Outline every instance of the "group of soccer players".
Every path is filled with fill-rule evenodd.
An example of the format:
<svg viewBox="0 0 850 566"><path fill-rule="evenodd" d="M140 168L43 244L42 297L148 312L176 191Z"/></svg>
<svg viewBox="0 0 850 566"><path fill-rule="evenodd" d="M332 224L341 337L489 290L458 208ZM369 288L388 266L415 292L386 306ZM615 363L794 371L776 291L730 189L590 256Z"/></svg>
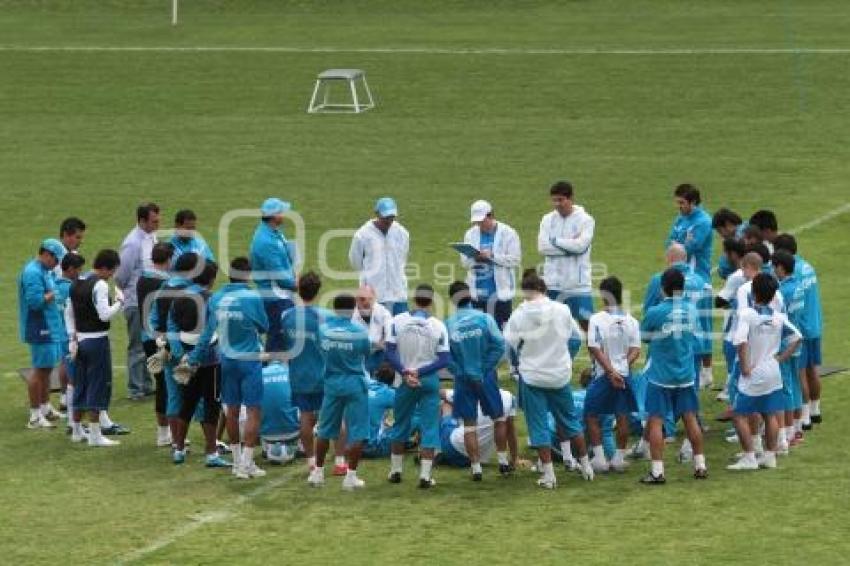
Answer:
<svg viewBox="0 0 850 566"><path fill-rule="evenodd" d="M220 269L209 246L197 233L197 218L191 210L178 211L171 241L158 241L160 207L150 202L137 208L137 224L118 250L100 250L87 273L79 248L87 226L76 217L62 222L59 239L46 238L19 277L20 336L30 347L33 370L28 380L31 428L53 428L62 415L49 401L50 375L58 366L71 441L101 448L118 444L111 436L130 432L108 418L113 383L109 322L123 311L128 327L128 388L133 399L156 396L157 446L170 447L174 465L187 462L189 423L197 420L203 430L205 466L229 469L242 480L266 475L254 460L259 445L268 461L281 463L303 454L309 485L324 486L326 457L333 441L335 475L343 476L342 489L357 490L366 484L356 473L362 457L389 457L388 481L402 483L405 453L417 451L419 488L435 486L434 465L468 466L473 481L483 480L483 466L495 451L500 475L511 475L520 463L515 418L521 408L526 420L529 446L537 450L538 486L556 488L555 459L590 481L597 473L626 471L630 457L648 457L652 464L641 483L664 484L663 450L681 418L686 436L679 459L693 462L695 479L708 478L698 390L712 386L713 314L722 308L727 380L718 398L729 402L730 439L742 446L730 470L773 468L821 417L819 374L822 321L815 269L798 255L794 236L779 233L775 215L759 210L747 223L727 208L709 216L696 186L680 184L673 193L680 211L667 238L666 268L650 279L640 323L628 311L621 280L609 275L592 288L590 256L596 221L574 201L573 185L562 180L549 189L553 210L542 218L537 242L544 269L527 269L518 277L522 259L519 233L496 217L488 201L473 202L463 245L455 245L470 276L446 288L453 310L445 321L437 317L437 293L429 284L418 284L409 297L405 268L411 241L392 198L382 198L352 240L348 261L361 277L357 293L334 293L330 310L320 307L322 279L312 271L296 273L297 249L281 229L291 204L273 197L264 201L248 255L234 258L227 267L228 283L215 288ZM573 360L584 347L592 359L579 391L572 388ZM713 229L723 238L723 253L716 273L724 284L719 292L712 291ZM500 388L499 368L514 377L513 392ZM649 344L646 362L637 370L643 343ZM632 433L640 438L629 454L627 444ZM443 389L441 380L453 380L452 389ZM602 302L594 313L594 294Z"/></svg>

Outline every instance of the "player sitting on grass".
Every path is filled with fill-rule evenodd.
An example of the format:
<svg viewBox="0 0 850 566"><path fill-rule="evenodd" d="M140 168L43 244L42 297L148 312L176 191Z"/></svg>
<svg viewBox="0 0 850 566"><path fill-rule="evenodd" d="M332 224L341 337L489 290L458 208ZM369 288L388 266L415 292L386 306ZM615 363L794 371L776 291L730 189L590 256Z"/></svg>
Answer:
<svg viewBox="0 0 850 566"><path fill-rule="evenodd" d="M295 458L296 448L300 432L299 417L299 411L292 403L291 387L288 365L278 360L274 360L263 369L263 394L262 415L260 433L263 449L263 455L270 463L278 465L290 462Z"/></svg>
<svg viewBox="0 0 850 566"><path fill-rule="evenodd" d="M696 377L694 354L698 325L696 309L691 301L684 299L685 275L679 270L672 267L662 274L661 284L665 298L661 303L651 308L646 312L640 329L642 340L649 343L648 359L644 372L647 381L646 410L648 417L647 430L651 455L651 471L640 481L645 484L665 484L663 457L664 448L663 423L666 416L672 413L675 419L683 418L688 439L692 448L696 479L707 479L707 471L703 447L702 433L697 418L698 405L697 394L694 384Z"/></svg>
<svg viewBox="0 0 850 566"><path fill-rule="evenodd" d="M76 351L74 409L71 440L76 443L85 440L81 422L82 412L88 412L90 417L88 440L89 446L103 447L117 445L118 441L111 440L102 435L99 414L109 408L112 386L112 362L109 338L110 320L122 311L123 297L116 287L114 301L110 301L108 283L120 264L119 254L113 250L100 250L93 263L93 272L75 281L71 288L72 309L66 310L66 323L70 340L76 343L70 346L72 352Z"/></svg>
<svg viewBox="0 0 850 566"><path fill-rule="evenodd" d="M547 420L549 412L554 417L557 429L564 432L578 451L582 474L586 480L593 480L593 471L587 456L581 421L574 404L570 384L572 369L572 361L568 348L568 342L577 326L566 305L549 299L546 295L546 285L534 269L529 269L524 273L521 285L524 301L513 313L505 327L505 341L518 353L520 398L527 422L530 444L537 449L542 465L543 477L538 480L538 486L548 489L554 489L557 483L552 460L552 438Z"/></svg>
<svg viewBox="0 0 850 566"><path fill-rule="evenodd" d="M480 412L493 420L495 431L495 440L498 451L500 473L506 474L511 472L507 454L506 418L500 396L496 369L505 352L505 343L495 319L490 315L474 308L469 287L465 282L456 281L449 286L449 295L457 310L446 322L452 358L449 370L454 376L454 395L452 406L454 417L463 421L466 452L471 463L472 481L482 481L482 471L476 430Z"/></svg>
<svg viewBox="0 0 850 566"><path fill-rule="evenodd" d="M448 389L440 390L440 395L443 402L441 406L441 451L438 457L438 463L461 468L470 467L472 463L468 447L469 427L455 419L453 405L457 398L457 391ZM515 419L517 410L515 397L508 391L500 389L499 394L504 423L506 444L510 452L510 459L506 456L507 464L511 470L515 469L518 461L518 444L515 425ZM481 411L482 407L479 407L476 423L472 428L476 437L479 462L488 462L494 453L499 450L496 438L497 434L496 429L497 422Z"/></svg>
<svg viewBox="0 0 850 566"><path fill-rule="evenodd" d="M629 416L638 409L632 385L631 368L640 355L641 347L639 324L632 316L622 310L622 284L618 278L611 276L600 282L599 290L606 308L590 317L587 341L589 351L593 360L594 379L588 387L584 407L585 420L593 453L592 466L596 472L606 472L610 467L619 472L624 471L627 466L625 459L629 430ZM617 449L613 460L609 465L602 446L602 433L599 420L601 415L616 415L617 425Z"/></svg>
<svg viewBox="0 0 850 566"><path fill-rule="evenodd" d="M362 489L366 483L357 477L357 469L364 441L369 439L368 393L365 371L365 362L371 351L371 347L367 329L350 319L357 305L354 296L349 294L339 294L334 299L334 315L319 327L320 348L325 358L324 392L316 441L316 467L310 472L308 483L313 486L324 485L324 463L330 440L339 441L343 419L346 424L348 469L342 484L344 490Z"/></svg>
<svg viewBox="0 0 850 566"><path fill-rule="evenodd" d="M739 310L734 339L740 366L740 375L737 386L738 390L734 406L736 427L743 451L738 461L727 467L731 470L755 470L759 468L775 468L778 431L778 416L784 409L780 364L785 362L791 357L798 346L802 337L784 313L775 310L769 306L778 289L778 283L771 275L760 273L752 280L752 287L754 302L753 306ZM763 421L765 433L764 454L757 461L756 453L761 442L753 442L758 435L759 415ZM786 350L779 353L781 340L791 334Z"/></svg>
<svg viewBox="0 0 850 566"><path fill-rule="evenodd" d="M404 450L412 432L414 416L418 411L421 434L420 446L421 451L419 487L426 490L437 484L431 475L435 451L440 448L439 411L439 377L437 372L450 363L450 349L447 331L444 323L430 314L434 291L430 285L422 284L417 287L413 296L414 310L399 314L392 319L387 340L387 359L396 372L403 376L403 381L397 390L393 409L395 421L392 431L391 464L388 480L392 483L400 483L402 478Z"/></svg>
<svg viewBox="0 0 850 566"><path fill-rule="evenodd" d="M363 450L363 457L372 458L380 458L389 456L391 440L391 415L395 400L396 391L392 386L395 379L395 371L387 364L381 364L377 369L373 378L369 378L368 389L368 400L370 431L368 440Z"/></svg>

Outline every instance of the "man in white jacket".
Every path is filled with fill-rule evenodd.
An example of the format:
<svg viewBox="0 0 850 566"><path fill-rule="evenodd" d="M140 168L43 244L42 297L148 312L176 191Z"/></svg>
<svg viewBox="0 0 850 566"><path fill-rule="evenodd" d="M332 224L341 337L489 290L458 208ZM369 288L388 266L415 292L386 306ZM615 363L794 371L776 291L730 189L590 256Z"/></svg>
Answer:
<svg viewBox="0 0 850 566"><path fill-rule="evenodd" d="M572 365L567 343L574 331L575 323L568 308L562 304L551 300L546 295L546 285L533 269L524 273L521 285L525 300L512 314L505 328L504 336L510 347L519 353L519 395L526 419L530 444L537 449L543 467L543 477L538 480L538 486L552 490L556 485L551 446L552 436L548 426L548 414L552 413L558 430L571 440L579 455L580 471L586 480L593 480L593 471L587 454L580 414L575 408L570 384Z"/></svg>
<svg viewBox="0 0 850 566"><path fill-rule="evenodd" d="M491 203L480 199L471 205L471 221L473 225L467 230L463 241L480 251L476 257L461 256L461 264L469 270L467 280L475 308L492 315L501 330L510 316L516 285L516 269L521 265L521 243L517 232L507 224L496 221Z"/></svg>
<svg viewBox="0 0 850 566"><path fill-rule="evenodd" d="M543 217L540 225L538 237L538 251L544 258L544 278L550 298L568 305L572 314L585 332L587 329L588 321L593 312L591 269L591 249L595 226L595 221L582 207L574 204L573 197L573 186L567 181L559 181L550 188L550 195L554 210Z"/></svg>
<svg viewBox="0 0 850 566"><path fill-rule="evenodd" d="M396 219L398 215L398 209L394 199L385 196L376 202L374 218L368 221L355 233L349 250L349 260L352 267L360 273L360 284L370 286L375 292L378 302L383 305L394 315L407 311L407 279L405 271L407 258L409 251L409 233Z"/></svg>

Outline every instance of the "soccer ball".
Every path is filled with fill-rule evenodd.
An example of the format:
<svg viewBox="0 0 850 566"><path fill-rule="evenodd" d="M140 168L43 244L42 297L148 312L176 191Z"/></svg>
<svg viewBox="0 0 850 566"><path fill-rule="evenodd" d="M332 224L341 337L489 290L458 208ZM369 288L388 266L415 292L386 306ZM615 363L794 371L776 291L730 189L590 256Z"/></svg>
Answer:
<svg viewBox="0 0 850 566"><path fill-rule="evenodd" d="M269 462L275 465L282 465L291 462L295 457L294 453L283 443L277 442L268 445L267 454L267 458Z"/></svg>

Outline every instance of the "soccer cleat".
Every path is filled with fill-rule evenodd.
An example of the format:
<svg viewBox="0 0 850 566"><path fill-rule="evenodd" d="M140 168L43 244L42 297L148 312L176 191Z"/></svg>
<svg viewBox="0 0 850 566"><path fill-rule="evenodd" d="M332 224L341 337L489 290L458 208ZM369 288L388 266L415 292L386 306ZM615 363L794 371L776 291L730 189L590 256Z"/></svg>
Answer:
<svg viewBox="0 0 850 566"><path fill-rule="evenodd" d="M401 483L402 479L402 475L401 472L391 472L388 476L388 480L390 483L397 484Z"/></svg>
<svg viewBox="0 0 850 566"><path fill-rule="evenodd" d="M43 428L54 428L57 426L55 424L47 419L43 415L39 415L37 418L29 420L27 428L33 430Z"/></svg>
<svg viewBox="0 0 850 566"><path fill-rule="evenodd" d="M226 443L219 440L217 440L216 443L216 449L219 454L230 454L231 452L230 446Z"/></svg>
<svg viewBox="0 0 850 566"><path fill-rule="evenodd" d="M433 478L420 478L419 483L419 489L429 489L436 486L436 480Z"/></svg>
<svg viewBox="0 0 850 566"><path fill-rule="evenodd" d="M628 457L635 460L648 459L649 457L649 452L648 447L641 448L640 442L636 442L633 446L629 452Z"/></svg>
<svg viewBox="0 0 850 566"><path fill-rule="evenodd" d="M94 447L110 447L120 445L120 441L110 439L102 436L96 438L89 434L88 441L88 445Z"/></svg>
<svg viewBox="0 0 850 566"><path fill-rule="evenodd" d="M802 430L805 431L810 431L813 429L813 425L811 423L807 424L803 423L805 424L802 424Z"/></svg>
<svg viewBox="0 0 850 566"><path fill-rule="evenodd" d="M822 415L818 414L818 415L811 414L810 419L812 424L821 424L822 422Z"/></svg>
<svg viewBox="0 0 850 566"><path fill-rule="evenodd" d="M172 461L175 465L179 465L184 463L186 458L186 454L185 450L178 450L176 449L172 451Z"/></svg>
<svg viewBox="0 0 850 566"><path fill-rule="evenodd" d="M347 474L348 470L348 465L346 464L343 464L339 465L335 465L333 469L333 475L336 476L344 476Z"/></svg>
<svg viewBox="0 0 850 566"><path fill-rule="evenodd" d="M723 390L716 396L716 401L723 402L728 402L729 400L729 395L727 391Z"/></svg>
<svg viewBox="0 0 850 566"><path fill-rule="evenodd" d="M124 426L117 423L113 423L110 427L105 427L101 429L102 434L106 436L112 436L125 435L130 434L130 429Z"/></svg>
<svg viewBox="0 0 850 566"><path fill-rule="evenodd" d="M537 486L542 487L540 488L552 490L556 488L557 483L555 478L548 479L546 478L541 478L536 481Z"/></svg>
<svg viewBox="0 0 850 566"><path fill-rule="evenodd" d="M564 467L567 472L574 472L578 470L580 466L579 462L574 458L570 456L564 459L563 464L564 462Z"/></svg>
<svg viewBox="0 0 850 566"><path fill-rule="evenodd" d="M324 486L325 482L324 475L324 469L316 467L311 470L308 477L307 482L310 486L315 487L320 487Z"/></svg>
<svg viewBox="0 0 850 566"><path fill-rule="evenodd" d="M627 460L615 460L611 462L610 469L618 473L623 473L629 468L630 464Z"/></svg>
<svg viewBox="0 0 850 566"><path fill-rule="evenodd" d="M72 443L80 443L88 441L89 436L87 432L85 430L79 435L72 433L70 439Z"/></svg>
<svg viewBox="0 0 850 566"><path fill-rule="evenodd" d="M346 491L352 491L364 488L365 486L365 481L356 477L346 476L342 483L342 489Z"/></svg>
<svg viewBox="0 0 850 566"><path fill-rule="evenodd" d="M217 452L214 454L210 454L206 456L205 467L210 468L227 468L232 467L232 462L229 461L220 456Z"/></svg>
<svg viewBox="0 0 850 566"><path fill-rule="evenodd" d="M471 477L473 482L480 482L483 480L483 476L482 472L472 472Z"/></svg>
<svg viewBox="0 0 850 566"><path fill-rule="evenodd" d="M509 464L500 464L499 467L499 473L503 476L507 476L513 473L515 470L514 466L513 466Z"/></svg>
<svg viewBox="0 0 850 566"><path fill-rule="evenodd" d="M266 471L260 468L252 461L244 469L251 478L257 478L264 477L267 475Z"/></svg>
<svg viewBox="0 0 850 566"><path fill-rule="evenodd" d="M66 414L62 413L58 411L51 405L50 405L46 414L43 414L44 418L52 422L58 421L58 420L66 418Z"/></svg>
<svg viewBox="0 0 850 566"><path fill-rule="evenodd" d="M609 471L610 467L609 463L604 458L600 459L594 458L591 461L591 466L593 471L597 473L606 473Z"/></svg>
<svg viewBox="0 0 850 566"><path fill-rule="evenodd" d="M646 485L661 485L666 483L666 479L664 475L660 475L656 476L652 472L648 472L645 476L640 479L639 482Z"/></svg>
<svg viewBox="0 0 850 566"><path fill-rule="evenodd" d="M156 447L167 447L172 445L173 441L170 434L167 436L157 436Z"/></svg>
<svg viewBox="0 0 850 566"><path fill-rule="evenodd" d="M704 480L708 479L708 472L706 468L698 468L694 470L693 478L697 480Z"/></svg>
<svg viewBox="0 0 850 566"><path fill-rule="evenodd" d="M757 460L758 467L764 469L774 469L777 467L776 454L768 455L766 454Z"/></svg>
<svg viewBox="0 0 850 566"><path fill-rule="evenodd" d="M593 466L588 463L588 465L580 465L579 470L581 475L585 481L594 481L594 470Z"/></svg>
<svg viewBox="0 0 850 566"><path fill-rule="evenodd" d="M688 463L693 461L693 450L686 450L680 449L677 456L678 463Z"/></svg>
<svg viewBox="0 0 850 566"><path fill-rule="evenodd" d="M727 470L734 471L747 471L758 470L759 468L758 462L754 459L749 458L742 456L734 463L727 466Z"/></svg>

